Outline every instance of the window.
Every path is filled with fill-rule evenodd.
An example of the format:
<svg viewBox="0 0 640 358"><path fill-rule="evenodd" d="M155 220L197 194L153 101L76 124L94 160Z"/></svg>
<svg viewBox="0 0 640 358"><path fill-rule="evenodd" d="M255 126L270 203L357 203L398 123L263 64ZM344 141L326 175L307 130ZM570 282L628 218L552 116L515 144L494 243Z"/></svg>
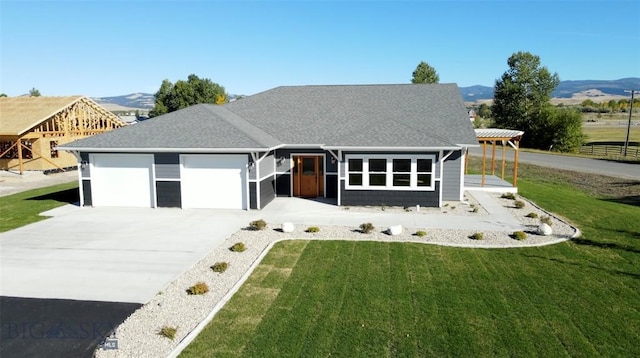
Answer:
<svg viewBox="0 0 640 358"><path fill-rule="evenodd" d="M363 177L363 159L349 159L348 162L349 171L348 180L348 185L353 186L362 186L363 184L362 175Z"/></svg>
<svg viewBox="0 0 640 358"><path fill-rule="evenodd" d="M368 159L369 185L372 186L386 186L386 178L387 166L386 159Z"/></svg>
<svg viewBox="0 0 640 358"><path fill-rule="evenodd" d="M346 173L347 180L346 189L390 190L434 190L434 167L435 155L382 155L373 154L369 155L346 155L347 162Z"/></svg>
<svg viewBox="0 0 640 358"><path fill-rule="evenodd" d="M393 159L393 187L407 187L411 186L411 159Z"/></svg>
<svg viewBox="0 0 640 358"><path fill-rule="evenodd" d="M432 178L432 159L417 159L417 186L424 187L430 187L432 184L431 180Z"/></svg>

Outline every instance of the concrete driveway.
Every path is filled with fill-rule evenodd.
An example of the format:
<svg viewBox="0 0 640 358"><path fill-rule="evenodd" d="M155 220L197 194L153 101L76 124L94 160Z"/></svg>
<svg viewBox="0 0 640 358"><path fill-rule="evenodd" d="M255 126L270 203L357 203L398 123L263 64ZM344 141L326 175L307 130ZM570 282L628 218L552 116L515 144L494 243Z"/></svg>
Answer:
<svg viewBox="0 0 640 358"><path fill-rule="evenodd" d="M139 303L145 303L234 232L247 225L257 213L253 212L214 210L151 209L119 208L83 208L67 205L44 214L55 216L49 219L14 230L0 234L0 296Z"/></svg>

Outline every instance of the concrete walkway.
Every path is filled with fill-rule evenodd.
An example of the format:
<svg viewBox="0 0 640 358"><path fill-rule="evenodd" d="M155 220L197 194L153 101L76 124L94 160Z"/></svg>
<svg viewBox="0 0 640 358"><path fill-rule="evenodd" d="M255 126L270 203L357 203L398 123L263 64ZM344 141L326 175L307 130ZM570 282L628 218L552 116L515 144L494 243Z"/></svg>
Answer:
<svg viewBox="0 0 640 358"><path fill-rule="evenodd" d="M371 222L378 226L402 225L403 227L424 228L459 229L466 229L482 231L516 231L526 229L514 216L487 193L480 191L466 192L488 211L488 215L471 216L473 215L459 216L451 214L428 214L412 212L379 212L351 211L341 207L319 201L297 198L276 198L266 208L259 212L261 217L266 221L273 224L287 222L308 225L335 225L356 227L365 222Z"/></svg>

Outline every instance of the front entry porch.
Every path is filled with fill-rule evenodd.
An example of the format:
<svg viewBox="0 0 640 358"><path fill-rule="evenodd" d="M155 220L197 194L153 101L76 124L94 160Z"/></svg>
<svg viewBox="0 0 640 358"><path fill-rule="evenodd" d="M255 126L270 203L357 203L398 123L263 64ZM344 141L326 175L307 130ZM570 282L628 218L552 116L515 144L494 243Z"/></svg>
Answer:
<svg viewBox="0 0 640 358"><path fill-rule="evenodd" d="M292 155L293 166L292 173L292 194L294 197L309 198L325 197L325 184L324 155L306 155Z"/></svg>

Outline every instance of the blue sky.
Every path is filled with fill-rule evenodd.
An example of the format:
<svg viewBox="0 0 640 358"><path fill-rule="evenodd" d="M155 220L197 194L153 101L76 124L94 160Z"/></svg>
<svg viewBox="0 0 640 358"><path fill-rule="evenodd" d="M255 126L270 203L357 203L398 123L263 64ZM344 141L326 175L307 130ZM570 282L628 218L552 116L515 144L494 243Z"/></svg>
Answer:
<svg viewBox="0 0 640 358"><path fill-rule="evenodd" d="M492 86L507 69L507 58L516 51L528 51L541 57L542 63L564 80L640 78L640 0L607 1L518 0L506 1L166 1L24 1L0 0L0 92L13 96L25 94L34 86L44 95L84 95L97 97L156 91L164 78L174 82L192 73L220 84L230 93L249 95L282 85L408 83L419 61L426 61L438 71L441 83L454 82L461 86L482 85Z"/></svg>

